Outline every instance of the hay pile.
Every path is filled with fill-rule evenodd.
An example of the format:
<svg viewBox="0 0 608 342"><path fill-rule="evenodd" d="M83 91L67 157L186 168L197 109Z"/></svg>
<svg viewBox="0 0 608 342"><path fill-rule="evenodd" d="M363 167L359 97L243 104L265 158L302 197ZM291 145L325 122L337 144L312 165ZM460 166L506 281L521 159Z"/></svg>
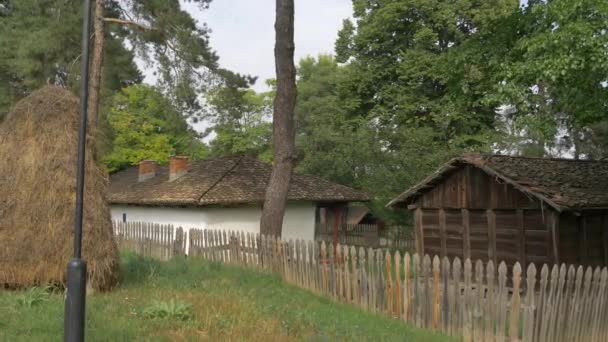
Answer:
<svg viewBox="0 0 608 342"><path fill-rule="evenodd" d="M68 91L59 87L47 86L33 93L18 103L12 113L8 114L0 125L0 286L21 287L53 283L65 284L66 264L73 252L73 235L75 202L78 131L78 98ZM115 285L118 275L118 258L117 247L113 237L109 207L105 200L107 188L107 178L92 159L92 138L88 137L86 168L85 203L82 256L88 263L88 286L97 290L106 290Z"/></svg>

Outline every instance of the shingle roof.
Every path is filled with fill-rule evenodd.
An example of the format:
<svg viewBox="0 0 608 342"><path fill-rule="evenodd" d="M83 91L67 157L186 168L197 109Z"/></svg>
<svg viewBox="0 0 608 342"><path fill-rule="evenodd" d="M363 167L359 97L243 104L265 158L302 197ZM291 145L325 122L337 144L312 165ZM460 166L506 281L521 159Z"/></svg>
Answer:
<svg viewBox="0 0 608 342"><path fill-rule="evenodd" d="M572 210L602 208L608 208L608 161L597 161L503 156L497 155L480 155L472 154L456 158L447 163L420 183L409 189L390 202L387 206L391 206L401 203L408 203L438 183L449 173L463 165L469 164L479 168L489 174L495 176L512 185L519 190L529 194L547 203L558 210Z"/></svg>
<svg viewBox="0 0 608 342"><path fill-rule="evenodd" d="M264 198L266 186L272 170L271 165L246 157L226 157L190 162L187 173L170 182L168 166L156 166L156 176L143 182L138 182L138 167L133 167L110 176L110 183L109 202L113 204L131 204L165 206L190 206L221 205L262 202ZM370 197L367 193L315 177L294 174L288 195L288 200L300 201L331 202L369 201Z"/></svg>

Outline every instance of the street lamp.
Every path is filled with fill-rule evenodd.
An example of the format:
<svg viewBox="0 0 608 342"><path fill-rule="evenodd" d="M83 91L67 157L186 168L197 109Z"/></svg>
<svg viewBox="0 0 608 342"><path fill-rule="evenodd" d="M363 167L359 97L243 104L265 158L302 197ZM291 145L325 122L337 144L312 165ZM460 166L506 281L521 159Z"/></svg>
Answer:
<svg viewBox="0 0 608 342"><path fill-rule="evenodd" d="M77 171L76 205L74 227L74 254L67 264L67 293L65 301L64 328L64 342L84 342L85 305L86 295L86 282L87 274L86 263L81 257L83 210L83 204L85 169L86 134L87 122L88 85L89 65L89 46L91 11L91 0L83 0L83 21L82 44L80 95L80 113Z"/></svg>

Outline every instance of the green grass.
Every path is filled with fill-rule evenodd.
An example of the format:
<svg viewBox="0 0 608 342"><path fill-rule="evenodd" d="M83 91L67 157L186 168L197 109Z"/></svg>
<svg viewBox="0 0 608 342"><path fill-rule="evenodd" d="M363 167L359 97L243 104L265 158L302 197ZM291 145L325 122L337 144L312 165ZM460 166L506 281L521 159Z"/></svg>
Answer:
<svg viewBox="0 0 608 342"><path fill-rule="evenodd" d="M413 328L401 322L362 311L354 307L335 303L284 283L279 278L249 270L201 261L178 259L164 263L128 254L122 254L122 277L120 286L110 293L98 293L87 297L87 310L86 333L87 341L334 341L444 341L447 337ZM63 295L46 291L20 292L0 290L0 341L58 341L62 339L63 319Z"/></svg>

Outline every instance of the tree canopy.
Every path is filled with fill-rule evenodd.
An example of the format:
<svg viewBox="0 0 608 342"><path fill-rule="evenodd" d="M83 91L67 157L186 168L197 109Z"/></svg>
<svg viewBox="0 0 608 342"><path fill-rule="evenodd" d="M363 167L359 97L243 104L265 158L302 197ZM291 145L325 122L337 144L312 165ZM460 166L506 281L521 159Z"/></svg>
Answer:
<svg viewBox="0 0 608 342"><path fill-rule="evenodd" d="M297 98L295 112L296 170L369 191L375 198L371 205L375 213L390 220L398 220L382 206L390 198L414 184L446 160L467 151L540 156L563 156L579 158L608 158L608 2L600 0L529 0L523 4L516 0L353 0L352 18L344 20L335 42L335 54L303 58L297 65ZM171 153L188 153L195 157L246 154L271 162L273 149L271 112L277 84L270 81L271 92L258 93L251 88L257 78L222 69L209 41L210 29L183 10L181 1L104 0L105 45L102 90L102 132L108 142L103 157L112 171L145 159L165 161ZM16 101L47 82L75 89L79 79L80 4L57 0L0 0L0 120ZM134 61L139 57L159 80L155 86L138 85L143 78ZM197 133L187 123L204 119L205 132ZM192 0L204 9L210 0Z"/></svg>
<svg viewBox="0 0 608 342"><path fill-rule="evenodd" d="M199 140L199 135L189 126L184 117L162 94L150 86L142 85L136 85L125 88L114 96L108 117L108 121L111 128L111 148L109 153L105 155L105 162L110 172L116 171L136 164L142 160L153 160L160 163L166 163L171 155L178 154L185 154L194 159L200 159L206 156L208 148Z"/></svg>
<svg viewBox="0 0 608 342"><path fill-rule="evenodd" d="M510 115L514 128L523 138L524 149L535 155L560 155L569 152L574 156L600 157L604 155L603 148L597 144L608 106L608 59L606 26L608 22L608 4L603 1L591 1L561 0L543 1L533 0L512 16L510 25L503 28L509 49L501 61L501 82L495 88L500 101L511 106Z"/></svg>
<svg viewBox="0 0 608 342"><path fill-rule="evenodd" d="M54 84L73 89L77 89L79 78L79 62L81 50L80 40L81 20L81 3L52 0L39 1L35 0L3 0L0 4L0 80L0 118L7 113L15 102L45 84ZM111 61L104 73L104 93L109 94L119 90L123 87L140 82L142 77L133 60L135 54L123 45L126 32L120 27L115 27L106 32L107 46L105 53L107 60Z"/></svg>
<svg viewBox="0 0 608 342"><path fill-rule="evenodd" d="M322 56L301 60L298 71L297 135L300 170L368 190L377 197L377 212L382 202L415 183L447 159L465 151L494 152L540 156L602 157L608 138L607 98L606 26L608 15L605 2L564 0L530 1L522 7L517 0L465 1L392 0L354 0L353 5L353 20L345 20L335 43L336 57Z"/></svg>
<svg viewBox="0 0 608 342"><path fill-rule="evenodd" d="M272 132L271 119L271 109L274 92L257 93L250 87L255 80L253 79L246 80L239 78L225 81L222 85L209 92L207 96L208 107L206 118L210 125L204 135L214 135L213 139L209 142L210 154L214 156L221 156L237 154L243 154L255 157L265 161L271 161L271 136Z"/></svg>

